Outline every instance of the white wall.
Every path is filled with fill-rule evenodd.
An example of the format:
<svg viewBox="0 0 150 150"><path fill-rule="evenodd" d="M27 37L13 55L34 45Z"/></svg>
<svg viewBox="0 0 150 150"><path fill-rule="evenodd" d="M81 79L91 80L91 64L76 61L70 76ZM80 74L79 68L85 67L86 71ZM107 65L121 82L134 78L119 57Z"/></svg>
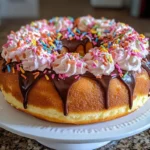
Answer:
<svg viewBox="0 0 150 150"><path fill-rule="evenodd" d="M39 15L39 0L0 0L0 14L1 18L9 18L26 17L38 17Z"/></svg>
<svg viewBox="0 0 150 150"><path fill-rule="evenodd" d="M107 7L112 8L110 7L114 8L127 7L129 7L131 0L90 0L91 5L95 7Z"/></svg>

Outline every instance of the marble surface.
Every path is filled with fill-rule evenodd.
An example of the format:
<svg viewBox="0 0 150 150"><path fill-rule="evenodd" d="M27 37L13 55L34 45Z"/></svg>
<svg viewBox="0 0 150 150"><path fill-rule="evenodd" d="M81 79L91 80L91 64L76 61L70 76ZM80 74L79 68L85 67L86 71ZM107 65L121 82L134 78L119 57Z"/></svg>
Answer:
<svg viewBox="0 0 150 150"><path fill-rule="evenodd" d="M0 150L53 150L51 149L46 147L40 144L34 140L33 140L16 135L5 130L0 128ZM134 136L117 141L114 141L105 146L98 149L99 150L149 150L150 148L150 129L146 131Z"/></svg>

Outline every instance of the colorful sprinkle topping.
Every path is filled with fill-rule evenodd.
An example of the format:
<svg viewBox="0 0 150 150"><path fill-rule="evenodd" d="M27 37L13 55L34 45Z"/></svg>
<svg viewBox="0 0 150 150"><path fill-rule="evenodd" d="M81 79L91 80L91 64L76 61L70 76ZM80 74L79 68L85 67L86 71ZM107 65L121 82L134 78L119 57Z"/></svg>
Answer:
<svg viewBox="0 0 150 150"><path fill-rule="evenodd" d="M22 27L17 32L11 31L10 35L8 35L8 39L7 43L3 45L2 57L6 60L7 64L7 68L8 72L15 73L15 70L20 71L22 77L26 79L25 75L25 71L29 71L38 70L32 74L36 80L40 73L39 71L44 71L45 76L46 80L50 80L45 69L52 69L59 74L62 79L67 76L83 74L86 71L90 71L98 77L104 74L111 74L116 69L123 78L126 74L123 75L123 70L130 71L139 71L141 67L141 61L148 55L149 51L148 39L144 35L137 32L131 27L129 25L119 22L118 23L113 20L105 19L107 18L96 19L91 16L78 17L75 21L72 17L55 17L49 20L41 20L32 22L32 23ZM86 38L92 46L89 51L86 52L86 54L80 50L77 52L81 51L80 55L75 53L69 53L65 52L65 53L62 57L61 52L63 48L63 39L71 42L76 41L84 41ZM17 62L15 67L8 65L12 62ZM52 78L56 77L52 74ZM93 48L95 46L96 50Z"/></svg>

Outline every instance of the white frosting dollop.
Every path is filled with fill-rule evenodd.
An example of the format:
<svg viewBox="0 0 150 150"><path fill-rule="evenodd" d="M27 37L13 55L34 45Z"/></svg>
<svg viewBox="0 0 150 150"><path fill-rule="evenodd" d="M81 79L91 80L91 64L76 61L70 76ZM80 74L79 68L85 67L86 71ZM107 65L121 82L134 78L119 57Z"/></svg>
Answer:
<svg viewBox="0 0 150 150"><path fill-rule="evenodd" d="M40 29L44 26L47 26L48 24L47 20L43 19L44 20L40 20L32 22L31 21L31 26L35 28Z"/></svg>
<svg viewBox="0 0 150 150"><path fill-rule="evenodd" d="M22 59L21 57L22 61L23 69L29 71L37 70L44 71L44 69L50 69L51 67L52 62L56 59L56 55L52 54L47 54L44 50L40 50L44 52L40 52L40 56L39 54L37 55L36 49L30 48L28 49L26 49L25 53L24 51L25 57L25 59L22 55Z"/></svg>
<svg viewBox="0 0 150 150"><path fill-rule="evenodd" d="M130 34L134 31L135 31L132 27L127 24L120 22L119 21L116 25L116 26L115 30L116 34L122 34L123 31L125 31L124 34L124 36L128 36ZM137 33L137 32L136 31L136 33Z"/></svg>
<svg viewBox="0 0 150 150"><path fill-rule="evenodd" d="M33 22L29 25L31 26L28 26L28 30L31 31L33 32L31 33L36 32L42 34L54 34L55 31L53 27L52 29L51 25L50 27L47 20L41 20Z"/></svg>
<svg viewBox="0 0 150 150"><path fill-rule="evenodd" d="M134 51L138 53L139 53L139 55L143 58L147 57L145 56L148 55L149 52L148 47L149 49L148 39L144 38L146 39L143 39L139 40L140 36L141 35L131 35L133 34L129 35L128 36L123 38L122 41L123 42L125 42L128 43L125 41L129 41L127 46L124 46L125 49L129 51L132 50L134 53ZM131 39L133 40L130 40Z"/></svg>
<svg viewBox="0 0 150 150"><path fill-rule="evenodd" d="M122 70L131 71L141 71L141 60L142 58L135 56L131 54L129 54L129 52L124 50L123 48L117 48L116 51L115 57L114 59L115 61L119 66Z"/></svg>
<svg viewBox="0 0 150 150"><path fill-rule="evenodd" d="M68 28L72 29L73 27L73 18L70 18L70 19L67 17L56 17L54 18L53 18L50 20L49 21L50 28L55 31L64 31L68 29Z"/></svg>
<svg viewBox="0 0 150 150"><path fill-rule="evenodd" d="M70 76L74 75L83 74L85 73L87 69L86 70L86 65L83 61L79 59L79 54L75 54L67 53L65 54L60 56L54 61L52 65L53 65L53 70L58 74L64 74L69 77Z"/></svg>
<svg viewBox="0 0 150 150"><path fill-rule="evenodd" d="M92 73L93 74L98 77L98 76L105 75L110 75L110 74L114 69L114 62L112 58L112 55L106 52L102 52L96 47L92 49L83 57L85 58L83 58L87 65L88 71Z"/></svg>
<svg viewBox="0 0 150 150"><path fill-rule="evenodd" d="M114 19L111 20L103 18L101 19L96 19L95 21L96 31L99 32L100 32L101 36L101 37L106 36L112 34L112 33L115 29L116 23Z"/></svg>
<svg viewBox="0 0 150 150"><path fill-rule="evenodd" d="M21 45L22 46L18 47L18 43L12 40L9 40L11 41L7 41L9 42L7 43L3 46L3 50L1 55L6 61L11 60L13 61L11 62L17 61L16 56L19 57L22 55L23 51L29 47L29 45L24 44L24 42L22 39L20 43Z"/></svg>
<svg viewBox="0 0 150 150"><path fill-rule="evenodd" d="M134 30L133 28L126 24L122 23L117 23L116 28L116 29L113 34L115 33L117 36L115 37L119 37L120 35L121 39L120 44L125 50L130 52L131 50L133 54L135 50L135 54L136 52L138 56L143 58L146 57L147 54L148 56L149 50L148 51L149 46L148 39L143 36L145 35L141 35ZM119 47L121 46L116 46Z"/></svg>
<svg viewBox="0 0 150 150"><path fill-rule="evenodd" d="M78 27L81 31L88 31L89 28L92 28L92 26L94 23L95 19L93 17L89 16L83 16L85 17L81 17L79 18Z"/></svg>

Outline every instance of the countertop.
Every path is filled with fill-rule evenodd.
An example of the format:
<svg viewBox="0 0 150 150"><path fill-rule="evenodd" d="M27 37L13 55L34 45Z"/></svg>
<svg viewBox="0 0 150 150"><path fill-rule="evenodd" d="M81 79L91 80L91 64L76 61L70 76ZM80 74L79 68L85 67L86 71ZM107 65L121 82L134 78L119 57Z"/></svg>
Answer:
<svg viewBox="0 0 150 150"><path fill-rule="evenodd" d="M52 17L53 16L65 16L69 15L74 17L81 16L89 14L93 15L95 17L99 18L100 16L104 16L108 18L114 18L117 20L128 23L129 24L134 27L137 31L141 33L145 33L149 32L150 34L150 19L142 19L134 18L129 15L129 11L124 9L120 9L116 10L112 9L94 9L92 8L87 0L82 0L71 1L65 0L61 1L57 0L53 1L54 2L47 0L44 0L40 1L40 18L45 18L47 19ZM34 140L33 140L16 135L9 132L5 130L0 128L0 150L50 150L50 149L43 146ZM150 149L150 130L146 130L148 131L143 132L140 134L127 138L123 139L119 141L114 141L107 145L99 149L100 150L146 150ZM30 21L35 19L22 19L16 20L13 19L9 20L2 20L2 24L0 27L0 47L5 43L6 39L8 33L12 30L16 31L20 26L30 22ZM75 8L78 8L78 11L75 11ZM65 8L66 4L68 7L68 9ZM60 9L56 9L56 7L58 8ZM84 12L83 10L84 7Z"/></svg>
<svg viewBox="0 0 150 150"><path fill-rule="evenodd" d="M0 150L53 150L51 149L46 147L40 144L34 140L33 140L16 135L9 132L5 130L0 128ZM137 135L127 138L123 139L119 141L113 141L107 145L96 150L149 150L150 148L150 130L148 130L146 131L141 133Z"/></svg>

